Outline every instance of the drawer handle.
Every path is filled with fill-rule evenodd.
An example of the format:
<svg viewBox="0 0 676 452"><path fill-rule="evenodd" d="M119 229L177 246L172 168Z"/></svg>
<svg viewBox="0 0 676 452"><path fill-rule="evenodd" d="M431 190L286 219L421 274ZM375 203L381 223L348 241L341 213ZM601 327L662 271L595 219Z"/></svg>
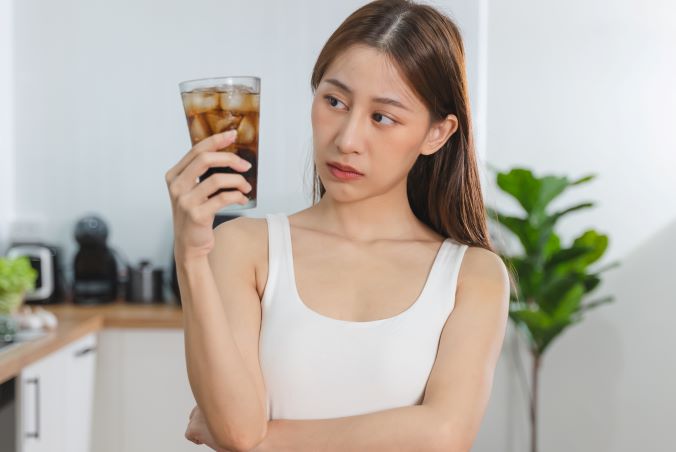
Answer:
<svg viewBox="0 0 676 452"><path fill-rule="evenodd" d="M78 351L75 353L75 357L80 357L85 355L96 351L96 347L94 346L90 346Z"/></svg>
<svg viewBox="0 0 676 452"><path fill-rule="evenodd" d="M40 391L39 378L37 377L35 378L27 379L26 382L30 384L32 383L35 384L35 389L36 393L35 400L35 432L27 432L26 435L27 438L34 438L39 439L40 435L40 427L39 423L40 419L39 409L40 405Z"/></svg>

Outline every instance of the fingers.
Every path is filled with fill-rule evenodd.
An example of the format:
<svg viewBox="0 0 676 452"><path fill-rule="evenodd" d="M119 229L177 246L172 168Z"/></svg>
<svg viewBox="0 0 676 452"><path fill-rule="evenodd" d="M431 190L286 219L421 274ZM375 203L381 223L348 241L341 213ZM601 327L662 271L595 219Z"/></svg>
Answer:
<svg viewBox="0 0 676 452"><path fill-rule="evenodd" d="M237 203L243 205L249 202L248 198L238 190L233 190L235 191L222 192L212 197L207 201L197 206L193 206L189 212L189 215L192 221L198 224L205 225L211 225L216 214L219 210L228 205Z"/></svg>
<svg viewBox="0 0 676 452"><path fill-rule="evenodd" d="M181 173L198 154L211 151L212 152L225 148L235 142L237 133L236 129L210 136L196 144L185 156L165 174L165 179L168 185Z"/></svg>
<svg viewBox="0 0 676 452"><path fill-rule="evenodd" d="M221 189L236 189L244 193L248 193L252 188L245 178L241 174L223 173L215 173L206 179L191 191L179 197L178 204L182 206L196 206L206 201L212 195Z"/></svg>
<svg viewBox="0 0 676 452"><path fill-rule="evenodd" d="M180 196L176 202L177 208L188 215L191 220L198 224L210 225L213 221L213 216L221 209L227 205L237 203L244 205L250 201L243 193L247 193L251 191L252 187L241 174L223 173L214 173L192 190ZM215 194L220 190L228 190Z"/></svg>
<svg viewBox="0 0 676 452"><path fill-rule="evenodd" d="M195 438L190 438L186 436L186 440L187 439L197 445L199 445L203 444L202 442Z"/></svg>
<svg viewBox="0 0 676 452"><path fill-rule="evenodd" d="M169 189L171 196L174 201L194 188L197 184L196 179L210 168L217 167L229 167L241 172L245 172L250 168L248 162L235 154L230 152L220 152L216 151L212 152L208 151L200 154L192 161L188 165L169 185ZM203 182L208 181L211 177L206 178Z"/></svg>
<svg viewBox="0 0 676 452"><path fill-rule="evenodd" d="M189 425L184 435L186 439L194 443L199 445L203 443L202 442L199 438L197 434L197 432L194 432Z"/></svg>

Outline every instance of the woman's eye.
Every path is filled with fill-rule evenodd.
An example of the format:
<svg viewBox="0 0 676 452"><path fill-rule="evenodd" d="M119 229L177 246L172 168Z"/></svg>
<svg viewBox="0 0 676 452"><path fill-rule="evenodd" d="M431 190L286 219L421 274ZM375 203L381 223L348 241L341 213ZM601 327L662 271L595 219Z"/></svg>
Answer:
<svg viewBox="0 0 676 452"><path fill-rule="evenodd" d="M394 121L388 117L383 115L379 113L376 113L373 115L374 119L378 118L382 118L386 120L390 121L390 123L379 123L382 124L388 125L395 124L395 121Z"/></svg>
<svg viewBox="0 0 676 452"><path fill-rule="evenodd" d="M379 124L388 125L392 125L397 123L388 117L379 113L375 113L373 117ZM333 96L329 95L325 95L324 97L331 106L331 107L336 108L337 104L341 104L343 103ZM380 122L381 118L388 121L390 122Z"/></svg>
<svg viewBox="0 0 676 452"><path fill-rule="evenodd" d="M330 95L327 95L323 97L325 98L332 107L336 107L335 103L343 103L334 97Z"/></svg>

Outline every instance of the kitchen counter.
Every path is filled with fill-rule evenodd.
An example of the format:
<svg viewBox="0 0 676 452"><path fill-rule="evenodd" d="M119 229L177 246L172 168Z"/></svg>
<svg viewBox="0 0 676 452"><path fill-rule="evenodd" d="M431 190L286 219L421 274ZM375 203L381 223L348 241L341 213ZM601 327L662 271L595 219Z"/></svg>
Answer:
<svg viewBox="0 0 676 452"><path fill-rule="evenodd" d="M42 306L47 310L54 313L58 320L58 325L55 330L49 331L46 335L36 339L20 342L0 350L0 383L7 381L20 373L23 368L76 340L92 332L96 332L104 328L169 328L182 329L182 311L179 305L171 304L134 304L119 300L104 305L88 306L75 305L69 302L59 304Z"/></svg>

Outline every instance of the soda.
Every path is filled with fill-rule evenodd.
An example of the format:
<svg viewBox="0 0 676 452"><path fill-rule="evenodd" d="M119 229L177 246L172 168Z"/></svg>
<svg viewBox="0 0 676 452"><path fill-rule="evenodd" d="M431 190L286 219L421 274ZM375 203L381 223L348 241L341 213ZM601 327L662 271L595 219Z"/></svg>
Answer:
<svg viewBox="0 0 676 452"><path fill-rule="evenodd" d="M228 85L224 86L200 87L181 92L183 103L191 140L193 146L210 135L236 129L238 134L235 143L222 150L235 153L253 165L245 174L228 167L218 167L210 168L198 178L200 182L215 173L239 173L251 184L252 190L245 194L251 202L244 206L228 206L225 210L232 210L252 207L256 205L257 193L259 114L260 94L245 85ZM221 192L230 190L220 189L209 196L209 198Z"/></svg>

